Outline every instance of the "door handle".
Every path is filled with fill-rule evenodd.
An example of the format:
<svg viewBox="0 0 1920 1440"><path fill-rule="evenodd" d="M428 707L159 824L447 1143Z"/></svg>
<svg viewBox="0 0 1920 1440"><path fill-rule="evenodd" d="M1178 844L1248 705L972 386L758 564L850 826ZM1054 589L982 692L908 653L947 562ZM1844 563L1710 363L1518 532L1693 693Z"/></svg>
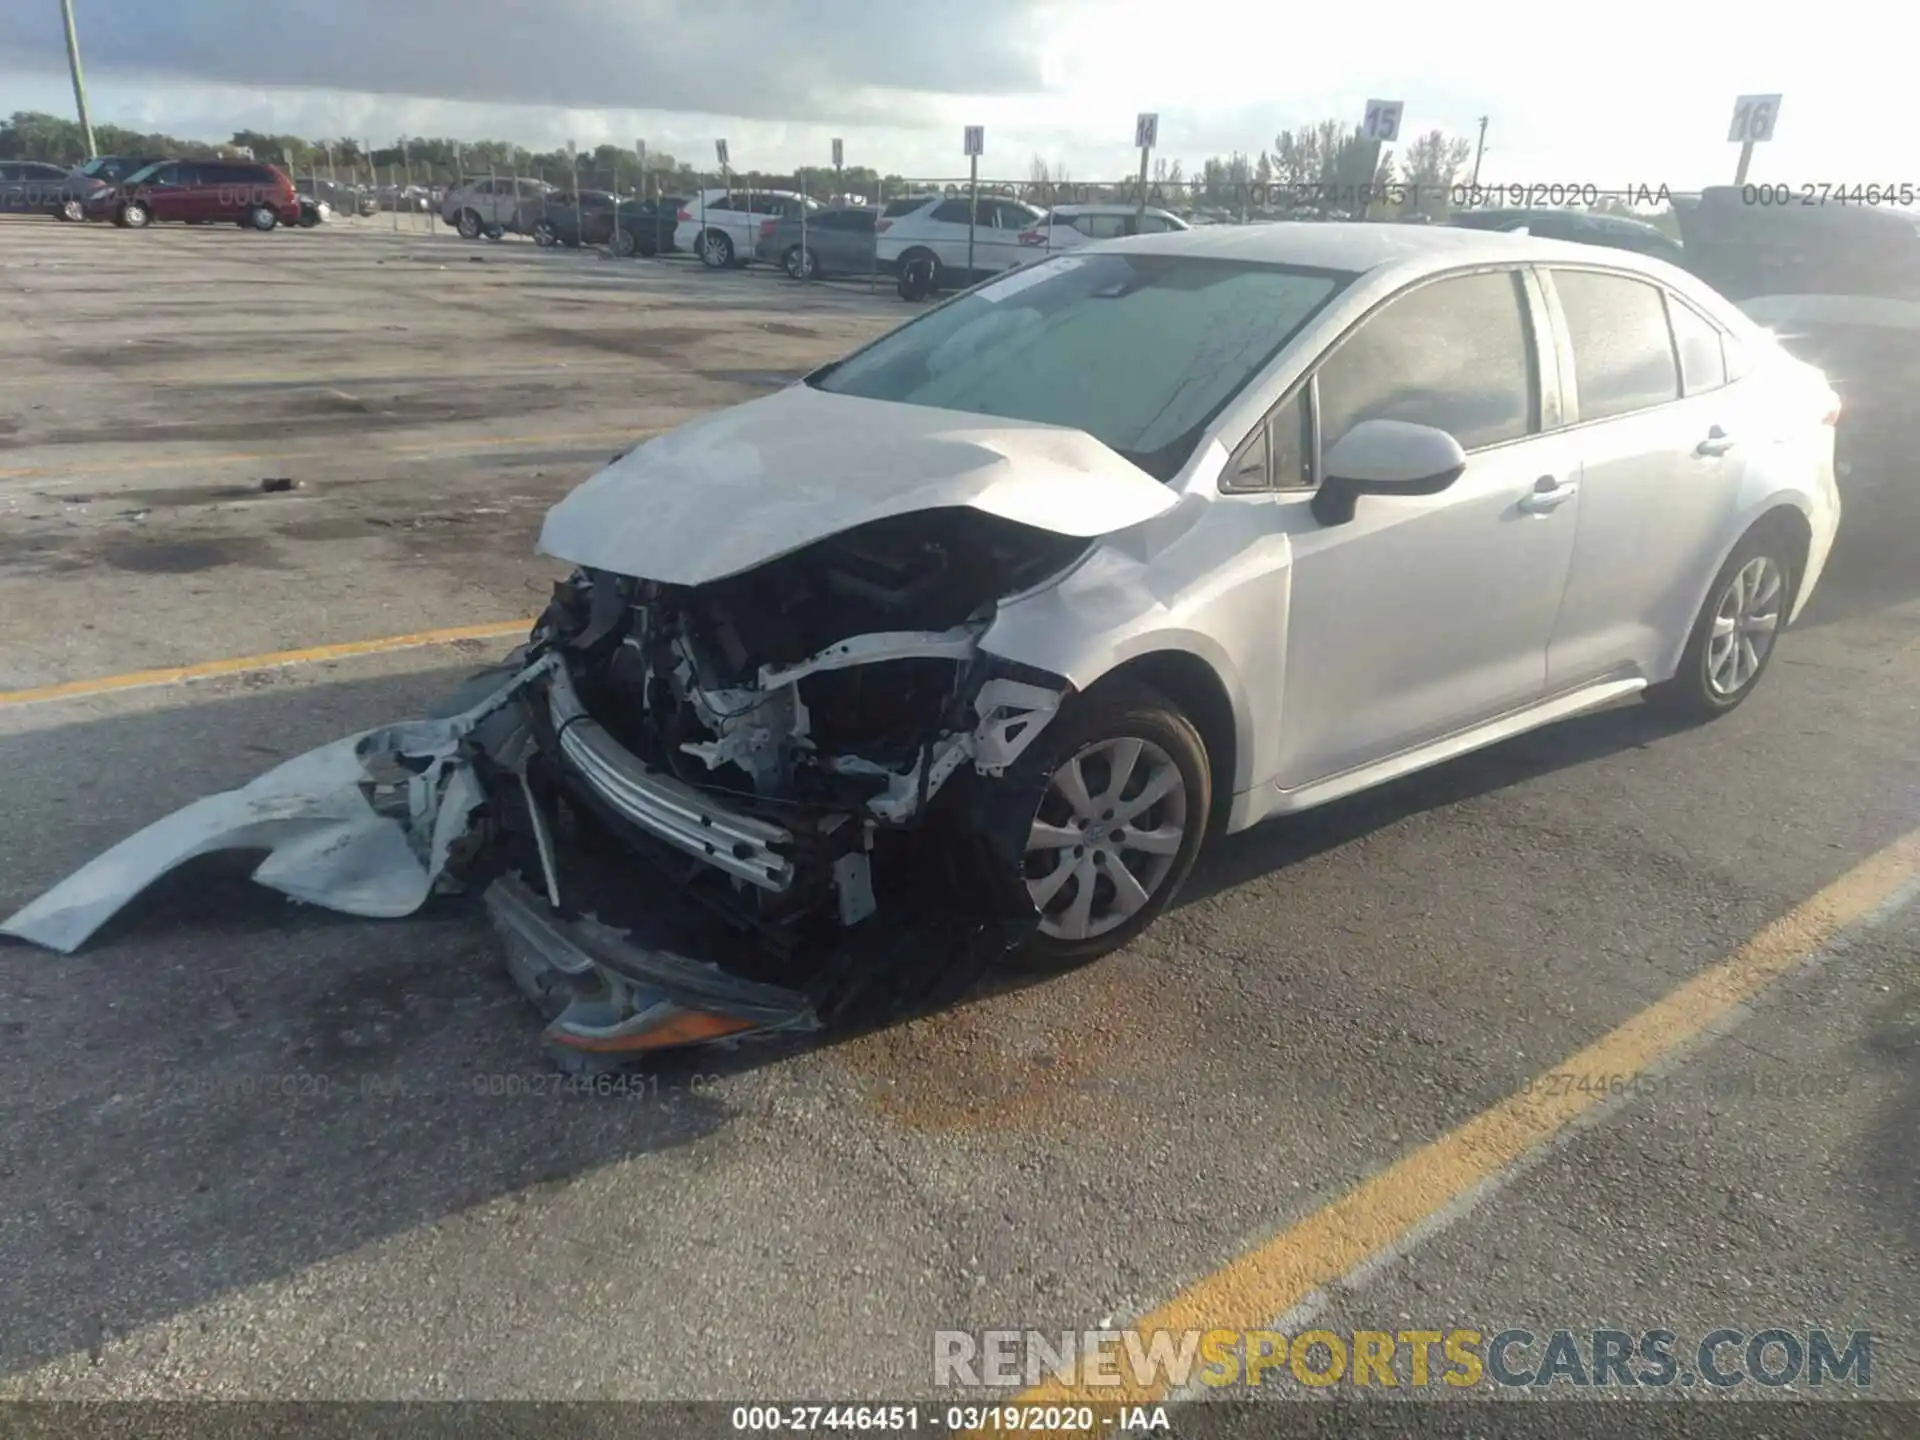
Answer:
<svg viewBox="0 0 1920 1440"><path fill-rule="evenodd" d="M1736 442L1717 424L1710 428L1707 437L1696 446L1695 454L1700 457L1715 457L1723 455L1733 448Z"/></svg>
<svg viewBox="0 0 1920 1440"><path fill-rule="evenodd" d="M1572 499L1578 493L1578 485L1574 481L1562 482L1550 475L1544 475L1537 479L1532 490L1519 502L1520 510L1532 514L1546 514Z"/></svg>

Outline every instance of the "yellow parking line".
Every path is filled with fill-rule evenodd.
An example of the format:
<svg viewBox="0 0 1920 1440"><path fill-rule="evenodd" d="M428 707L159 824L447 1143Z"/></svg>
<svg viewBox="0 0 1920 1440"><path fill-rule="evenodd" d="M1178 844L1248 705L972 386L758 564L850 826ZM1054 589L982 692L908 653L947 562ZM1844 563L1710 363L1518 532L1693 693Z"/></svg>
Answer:
<svg viewBox="0 0 1920 1440"><path fill-rule="evenodd" d="M0 708L79 698L129 690L239 674L469 641L525 637L534 621L525 619L481 625L447 628L170 667L150 669L87 680L74 681L0 692Z"/></svg>
<svg viewBox="0 0 1920 1440"><path fill-rule="evenodd" d="M1592 1077L1599 1083L1585 1088L1533 1083L1368 1180L1307 1218L1195 1283L1129 1327L1145 1341L1155 1332L1258 1329L1269 1325L1315 1292L1347 1275L1545 1144L1609 1097L1605 1078L1635 1076L1666 1060L1778 981L1920 875L1920 831L1915 831L1859 864L1817 894L1764 928L1733 953L1546 1073ZM1021 1395L1017 1403L1154 1403L1167 1397L1164 1376L1146 1384L1123 1363L1110 1367L1124 1382L1117 1385L1048 1383Z"/></svg>

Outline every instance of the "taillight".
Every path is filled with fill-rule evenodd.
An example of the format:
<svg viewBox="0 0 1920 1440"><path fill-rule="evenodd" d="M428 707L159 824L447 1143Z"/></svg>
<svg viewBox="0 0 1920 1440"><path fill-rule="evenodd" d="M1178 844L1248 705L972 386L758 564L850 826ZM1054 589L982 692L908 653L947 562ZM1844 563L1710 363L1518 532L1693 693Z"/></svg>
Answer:
<svg viewBox="0 0 1920 1440"><path fill-rule="evenodd" d="M1822 423L1829 426L1836 426L1841 416L1842 410L1842 402L1837 395L1829 391L1825 411L1822 417Z"/></svg>
<svg viewBox="0 0 1920 1440"><path fill-rule="evenodd" d="M884 232L891 227L892 221L884 218L876 221L875 228L876 233Z"/></svg>
<svg viewBox="0 0 1920 1440"><path fill-rule="evenodd" d="M1028 230L1020 234L1019 243L1026 245L1038 245L1044 243L1046 237L1043 232L1036 230Z"/></svg>
<svg viewBox="0 0 1920 1440"><path fill-rule="evenodd" d="M680 208L677 213L677 220L682 221L688 221L692 220L696 217L686 208Z"/></svg>
<svg viewBox="0 0 1920 1440"><path fill-rule="evenodd" d="M762 221L759 231L760 238L765 239L771 238L775 230L777 221L772 219Z"/></svg>

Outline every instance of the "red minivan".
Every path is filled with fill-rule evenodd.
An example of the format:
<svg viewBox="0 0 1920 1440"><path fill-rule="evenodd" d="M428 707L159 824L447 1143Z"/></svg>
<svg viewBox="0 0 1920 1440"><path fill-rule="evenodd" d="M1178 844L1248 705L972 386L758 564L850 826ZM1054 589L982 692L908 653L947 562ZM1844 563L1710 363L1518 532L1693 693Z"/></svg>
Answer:
<svg viewBox="0 0 1920 1440"><path fill-rule="evenodd" d="M299 201L291 179L276 166L250 161L178 161L165 161L129 175L116 189L86 202L89 218L108 219L125 228L142 228L154 222L231 223L262 231L299 222Z"/></svg>

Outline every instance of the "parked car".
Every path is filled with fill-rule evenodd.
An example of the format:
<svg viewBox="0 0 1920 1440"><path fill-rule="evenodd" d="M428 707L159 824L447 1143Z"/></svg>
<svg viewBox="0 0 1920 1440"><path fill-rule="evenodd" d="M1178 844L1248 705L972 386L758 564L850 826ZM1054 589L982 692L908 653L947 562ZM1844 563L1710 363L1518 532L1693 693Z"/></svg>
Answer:
<svg viewBox="0 0 1920 1440"><path fill-rule="evenodd" d="M254 162L169 160L135 171L110 190L102 191L83 203L88 219L107 219L125 228L143 228L154 222L231 223L263 231L300 222L301 205L290 178L275 166Z"/></svg>
<svg viewBox="0 0 1920 1440"><path fill-rule="evenodd" d="M675 234L675 248L697 255L710 269L750 264L762 221L797 216L803 203L811 215L823 207L793 192L772 190L710 189L698 192L681 203Z"/></svg>
<svg viewBox="0 0 1920 1440"><path fill-rule="evenodd" d="M1037 224L1018 235L1021 245L1042 254L1074 249L1090 240L1116 239L1139 234L1156 234L1190 229L1188 223L1164 209L1149 207L1143 212L1136 206L1121 204L1071 204L1054 206Z"/></svg>
<svg viewBox="0 0 1920 1440"><path fill-rule="evenodd" d="M111 155L91 158L68 173L65 183L48 208L57 219L76 222L87 219L86 202L107 192L128 175L172 157L161 156L140 157Z"/></svg>
<svg viewBox="0 0 1920 1440"><path fill-rule="evenodd" d="M1176 900L1205 837L1311 808L1636 694L1687 720L1721 717L1751 696L1820 578L1837 525L1831 387L1727 301L1687 272L1629 252L1449 227L1323 224L1187 232L1092 244L962 294L784 389L639 444L547 513L539 550L574 567L516 655L419 719L346 738L136 835L9 919L0 931L70 951L158 874L217 847L270 847L254 878L304 901L374 916L410 913L445 878L482 890L515 977L551 1018L547 1042L574 1062L835 1023L966 990L988 963L1062 971L1127 945Z"/></svg>
<svg viewBox="0 0 1920 1440"><path fill-rule="evenodd" d="M497 240L509 231L529 235L542 206L558 194L557 188L537 179L509 176L478 177L449 189L440 200L440 218L464 238L471 240L484 236Z"/></svg>
<svg viewBox="0 0 1920 1440"><path fill-rule="evenodd" d="M530 206L520 225L541 245L576 248L582 245L605 246L618 256L653 255L672 249L672 234L678 223L677 213L680 201L676 198L640 202L630 195L617 198L609 191L582 190L578 203L562 193Z"/></svg>
<svg viewBox="0 0 1920 1440"><path fill-rule="evenodd" d="M333 215L354 215L369 217L379 213L379 198L369 188L355 184L343 183L309 176L295 178L295 191L304 198L312 200L316 209L323 209Z"/></svg>
<svg viewBox="0 0 1920 1440"><path fill-rule="evenodd" d="M1742 186L1705 189L1695 204L1676 207L1690 269L1740 306L1754 322L1771 328L1788 350L1826 371L1846 406L1838 436L1842 484L1852 518L1864 527L1912 535L1920 524L1920 483L1915 480L1911 459L1920 443L1920 416L1912 399L1920 389L1920 213L1894 205L1759 203Z"/></svg>
<svg viewBox="0 0 1920 1440"><path fill-rule="evenodd" d="M875 271L876 207L837 207L809 214L804 229L798 216L762 222L754 253L756 260L780 266L791 279L812 279L835 275L870 275Z"/></svg>
<svg viewBox="0 0 1920 1440"><path fill-rule="evenodd" d="M905 262L932 259L934 290L954 288L1011 268L1033 258L1019 238L1043 220L1046 212L1022 202L998 197L980 197L976 221L970 226L973 211L968 199L927 195L890 202L877 225L877 259L881 269L897 276Z"/></svg>
<svg viewBox="0 0 1920 1440"><path fill-rule="evenodd" d="M1629 217L1586 213L1554 208L1493 208L1458 211L1448 217L1448 223L1458 227L1504 231L1522 231L1545 238L1565 240L1628 250L1678 264L1685 264L1683 246L1652 223Z"/></svg>
<svg viewBox="0 0 1920 1440"><path fill-rule="evenodd" d="M67 167L41 162L13 160L0 162L0 213L31 214L60 214L70 173Z"/></svg>

